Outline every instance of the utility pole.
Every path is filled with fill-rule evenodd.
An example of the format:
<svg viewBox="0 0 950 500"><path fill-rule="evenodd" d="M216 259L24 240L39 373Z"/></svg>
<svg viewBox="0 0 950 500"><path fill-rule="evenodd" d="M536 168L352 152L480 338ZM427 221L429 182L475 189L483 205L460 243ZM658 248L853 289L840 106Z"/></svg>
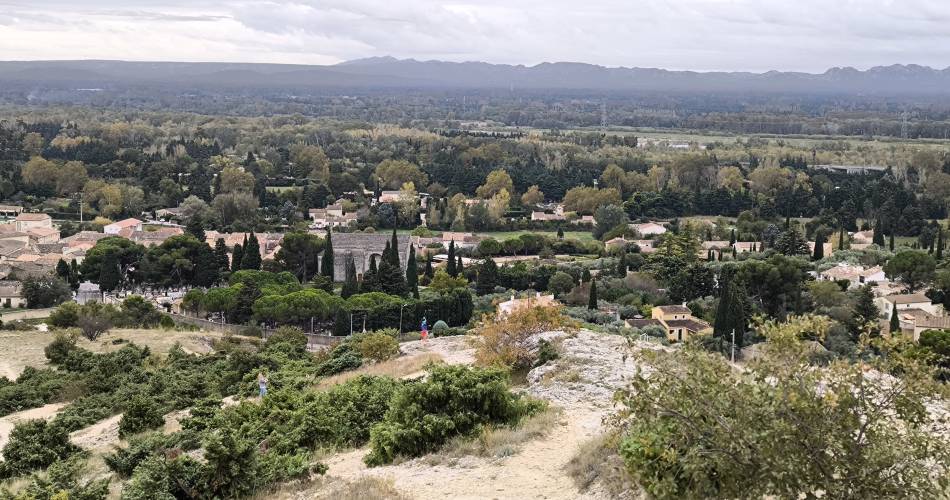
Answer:
<svg viewBox="0 0 950 500"><path fill-rule="evenodd" d="M731 335L732 339L731 344L731 361L734 365L735 361L735 329L733 329Z"/></svg>

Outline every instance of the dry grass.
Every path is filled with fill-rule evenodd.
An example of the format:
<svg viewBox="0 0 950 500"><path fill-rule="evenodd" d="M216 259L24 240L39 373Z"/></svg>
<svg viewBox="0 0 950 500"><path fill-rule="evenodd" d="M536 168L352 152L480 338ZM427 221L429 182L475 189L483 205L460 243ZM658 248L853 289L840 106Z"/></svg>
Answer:
<svg viewBox="0 0 950 500"><path fill-rule="evenodd" d="M400 357L378 363L366 365L359 368L322 379L316 386L319 389L325 389L345 382L361 375L386 376L397 378L401 378L419 373L430 363L439 364L444 362L443 357L436 353L426 353L413 356Z"/></svg>
<svg viewBox="0 0 950 500"><path fill-rule="evenodd" d="M545 436L557 425L561 425L560 423L563 412L561 408L550 406L538 414L527 418L515 426L502 426L485 428L477 437L457 437L448 442L439 452L427 456L422 460L429 465L453 464L463 457L470 456L493 458L502 458L514 455L518 452L520 445Z"/></svg>
<svg viewBox="0 0 950 500"><path fill-rule="evenodd" d="M322 498L338 500L409 500L409 497L404 495L396 489L392 479L381 478L370 476L364 476L350 482L345 482L334 488L324 494L319 493L313 498Z"/></svg>
<svg viewBox="0 0 950 500"><path fill-rule="evenodd" d="M177 342L188 352L206 353L211 351L210 340L222 336L212 332L195 332L155 329L114 329L104 334L95 341L89 341L84 338L79 339L78 345L94 352L108 352L120 349L125 343L114 344L113 340L120 339L149 347L152 352L164 354ZM26 331L0 331L0 375L13 379L17 377L26 366L44 367L48 364L43 349L56 338L54 332Z"/></svg>
<svg viewBox="0 0 950 500"><path fill-rule="evenodd" d="M595 482L601 487L613 498L619 498L626 493L637 490L624 466L623 461L618 452L619 438L619 432L608 432L587 441L580 446L574 456L565 467L567 473L573 480L580 491L584 491L591 487Z"/></svg>

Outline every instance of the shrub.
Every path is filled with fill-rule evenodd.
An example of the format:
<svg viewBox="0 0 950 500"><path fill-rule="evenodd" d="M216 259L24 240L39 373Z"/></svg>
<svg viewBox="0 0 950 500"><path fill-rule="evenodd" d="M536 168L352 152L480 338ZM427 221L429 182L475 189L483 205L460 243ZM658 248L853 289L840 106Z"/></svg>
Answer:
<svg viewBox="0 0 950 500"><path fill-rule="evenodd" d="M169 492L172 488L172 480L169 469L162 456L150 456L142 461L135 469L130 481L124 486L121 496L121 500L173 500L177 498Z"/></svg>
<svg viewBox="0 0 950 500"><path fill-rule="evenodd" d="M164 329L174 329L176 325L172 317L166 314L163 314L160 319L159 326Z"/></svg>
<svg viewBox="0 0 950 500"><path fill-rule="evenodd" d="M71 301L60 305L50 314L49 321L52 326L63 328L67 328L76 326L78 322L81 310L81 306L75 302Z"/></svg>
<svg viewBox="0 0 950 500"><path fill-rule="evenodd" d="M31 483L22 491L18 499L43 500L98 500L105 499L109 489L109 479L91 480L82 481L85 471L85 460L79 456L74 456L69 459L58 461L49 466L45 474L34 474L31 479Z"/></svg>
<svg viewBox="0 0 950 500"><path fill-rule="evenodd" d="M427 380L403 385L394 395L384 420L372 428L370 435L372 450L364 461L372 466L390 463L398 456L416 457L436 449L454 436L471 434L484 424L512 424L542 408L541 404L523 399L509 391L507 375L502 370L472 368L461 366L437 366L430 368Z"/></svg>
<svg viewBox="0 0 950 500"><path fill-rule="evenodd" d="M433 325L432 330L434 337L444 336L442 334L449 329L448 325L444 320L439 320Z"/></svg>
<svg viewBox="0 0 950 500"><path fill-rule="evenodd" d="M534 366L540 366L546 364L547 362L555 360L559 358L559 354L555 345L551 342L545 339L541 339L538 344L538 358Z"/></svg>
<svg viewBox="0 0 950 500"><path fill-rule="evenodd" d="M143 396L134 396L129 402L119 424L119 434L121 438L147 430L154 429L163 425L164 421L163 414L161 408L150 399Z"/></svg>
<svg viewBox="0 0 950 500"><path fill-rule="evenodd" d="M281 326L269 335L265 343L265 349L268 351L281 351L290 354L298 354L306 352L306 348L308 341L307 336L300 328L288 326Z"/></svg>
<svg viewBox="0 0 950 500"><path fill-rule="evenodd" d="M351 340L357 352L365 359L370 359L376 362L384 361L399 355L399 345L396 339L386 333L376 332L357 335Z"/></svg>
<svg viewBox="0 0 950 500"><path fill-rule="evenodd" d="M356 352L350 342L344 342L334 347L331 351L328 358L319 365L316 370L316 374L322 376L333 375L348 370L358 368L362 365L362 358L358 352Z"/></svg>
<svg viewBox="0 0 950 500"><path fill-rule="evenodd" d="M104 460L109 469L123 477L127 477L131 476L138 465L164 447L167 437L159 432L150 432L129 438L128 445L124 448L116 448L114 452L104 457Z"/></svg>
<svg viewBox="0 0 950 500"><path fill-rule="evenodd" d="M65 363L70 353L76 349L76 335L74 331L61 331L56 333L53 341L44 348L45 357L54 365L60 365Z"/></svg>
<svg viewBox="0 0 950 500"><path fill-rule="evenodd" d="M503 318L486 315L482 323L477 329L476 350L475 357L478 364L486 366L496 366L510 368L523 368L531 366L536 358L536 335L547 331L573 328L574 322L562 315L560 308L553 306L524 306L513 311Z"/></svg>
<svg viewBox="0 0 950 500"><path fill-rule="evenodd" d="M64 427L49 423L44 420L29 420L15 426L10 435L9 440L3 448L2 477L13 477L39 469L44 469L55 462L64 459L81 451L78 447L70 443L68 433Z"/></svg>

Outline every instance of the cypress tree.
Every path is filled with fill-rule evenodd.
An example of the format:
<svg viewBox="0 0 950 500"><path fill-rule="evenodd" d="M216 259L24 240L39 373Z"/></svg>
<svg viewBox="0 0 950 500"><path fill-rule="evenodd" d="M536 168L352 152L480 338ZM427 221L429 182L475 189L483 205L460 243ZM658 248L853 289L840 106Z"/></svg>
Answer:
<svg viewBox="0 0 950 500"><path fill-rule="evenodd" d="M321 275L328 277L332 283L335 278L334 265L335 267L334 254L332 243L332 232L328 229L326 237L325 246L321 261Z"/></svg>
<svg viewBox="0 0 950 500"><path fill-rule="evenodd" d="M736 242L736 232L734 228L732 230L731 228L730 238L729 243L730 241L730 245L734 245Z"/></svg>
<svg viewBox="0 0 950 500"><path fill-rule="evenodd" d="M890 235L889 240L889 249L892 253L893 252L895 247L895 240L893 231Z"/></svg>
<svg viewBox="0 0 950 500"><path fill-rule="evenodd" d="M201 242L205 242L206 236L203 227L203 221L199 213L195 213L189 220L186 226L186 233L192 235Z"/></svg>
<svg viewBox="0 0 950 500"><path fill-rule="evenodd" d="M732 248L732 255L734 259L736 259L738 254L737 253L737 249L734 245ZM754 251L754 243L753 246L753 250L751 251Z"/></svg>
<svg viewBox="0 0 950 500"><path fill-rule="evenodd" d="M235 244L232 252L231 267L231 271L234 272L238 271L242 268L243 254L244 256L243 246L240 244Z"/></svg>
<svg viewBox="0 0 950 500"><path fill-rule="evenodd" d="M410 245L407 261L406 274L406 283L409 290L413 297L417 299L419 298L418 283L418 275L417 262L416 260L414 246Z"/></svg>
<svg viewBox="0 0 950 500"><path fill-rule="evenodd" d="M821 260L824 256L823 250L824 246L825 240L823 232L819 230L815 235L815 241L813 254L812 259L816 261Z"/></svg>
<svg viewBox="0 0 950 500"><path fill-rule="evenodd" d="M69 266L64 259L60 258L57 263L56 268L56 275L63 280L70 283L70 270Z"/></svg>
<svg viewBox="0 0 950 500"><path fill-rule="evenodd" d="M392 234L390 248L390 263L397 268L401 265L400 261L399 246L396 230L394 227Z"/></svg>
<svg viewBox="0 0 950 500"><path fill-rule="evenodd" d="M428 277L430 280L434 275L434 271L432 265L432 259L431 255L429 256L428 256L426 260L426 264L424 272L424 276Z"/></svg>
<svg viewBox="0 0 950 500"><path fill-rule="evenodd" d="M456 268L457 276L463 276L464 278L464 270L463 263L461 255L460 254L457 258Z"/></svg>
<svg viewBox="0 0 950 500"><path fill-rule="evenodd" d="M379 291L378 276L378 270L376 260L376 256L374 253L371 257L369 268L364 274L362 282L360 286L360 292L365 293Z"/></svg>
<svg viewBox="0 0 950 500"><path fill-rule="evenodd" d="M402 269L398 266L394 266L390 261L382 260L379 265L378 272L378 281L380 291L392 295L397 295L402 296L406 294L407 288L405 277Z"/></svg>
<svg viewBox="0 0 950 500"><path fill-rule="evenodd" d="M735 332L736 347L743 345L743 337L748 325L748 299L745 289L735 278L733 269L724 269L720 276L722 294L716 313L714 325L714 337L719 338L726 342L731 342L733 329Z"/></svg>
<svg viewBox="0 0 950 500"><path fill-rule="evenodd" d="M262 260L260 253L260 246L257 238L254 232L251 232L249 237L247 239L247 243L244 248L244 253L242 258L241 267L242 269L255 270L259 270L261 266Z"/></svg>
<svg viewBox="0 0 950 500"><path fill-rule="evenodd" d="M116 289L121 282L121 277L118 259L114 252L107 252L103 257L101 264L99 278L99 285L103 291L112 291Z"/></svg>
<svg viewBox="0 0 950 500"><path fill-rule="evenodd" d="M359 292L359 283L356 282L356 265L353 261L353 254L347 254L343 268L344 267L346 270L346 276L343 282L343 288L340 292L340 296L345 299Z"/></svg>
<svg viewBox="0 0 950 500"><path fill-rule="evenodd" d="M882 220L878 219L873 229L872 242L877 245L883 248L885 244L884 237L883 229L882 224L883 226Z"/></svg>
<svg viewBox="0 0 950 500"><path fill-rule="evenodd" d="M447 257L446 271L449 275L453 277L457 277L459 273L456 267L455 254L455 249L454 240L451 240L449 245Z"/></svg>
<svg viewBox="0 0 950 500"><path fill-rule="evenodd" d="M898 316L898 312L895 301L892 308L891 316L889 326L889 332L893 335L895 332L898 333L900 332L900 322Z"/></svg>
<svg viewBox="0 0 950 500"><path fill-rule="evenodd" d="M589 270L585 268L583 272L582 271L581 282L590 282L592 279L591 274Z"/></svg>
<svg viewBox="0 0 950 500"><path fill-rule="evenodd" d="M564 237L564 232L562 228L560 227L558 227L557 232L557 238L559 239L563 239Z"/></svg>
<svg viewBox="0 0 950 500"><path fill-rule="evenodd" d="M491 258L487 258L480 267L476 282L476 293L479 295L486 295L493 292L497 283L498 268L496 264Z"/></svg>
<svg viewBox="0 0 950 500"><path fill-rule="evenodd" d="M590 310L598 310L597 304L598 300L597 294L596 281L592 280L589 293L588 308Z"/></svg>
<svg viewBox="0 0 950 500"><path fill-rule="evenodd" d="M942 228L938 228L937 242L936 247L935 257L937 261L942 260L943 246L943 232Z"/></svg>
<svg viewBox="0 0 950 500"><path fill-rule="evenodd" d="M74 288L78 288L79 283L80 279L79 267L76 259L72 259L70 263L70 283Z"/></svg>
<svg viewBox="0 0 950 500"><path fill-rule="evenodd" d="M617 271L619 277L624 278L627 276L627 270L628 270L626 262L626 251L622 250L618 260L618 264ZM712 260L708 254L707 260Z"/></svg>
<svg viewBox="0 0 950 500"><path fill-rule="evenodd" d="M215 243L214 253L215 255L215 264L219 271L219 274L229 271L228 250L224 238L218 238Z"/></svg>
<svg viewBox="0 0 950 500"><path fill-rule="evenodd" d="M863 285L858 291L858 295L856 303L852 313L852 318L850 324L850 328L852 341L857 342L861 332L868 323L872 323L872 332L876 332L878 328L879 311L877 307L874 303L874 297L872 289L870 285Z"/></svg>
<svg viewBox="0 0 950 500"><path fill-rule="evenodd" d="M845 232L843 227L839 228L839 233L838 250L842 250L845 249L845 245L844 234Z"/></svg>

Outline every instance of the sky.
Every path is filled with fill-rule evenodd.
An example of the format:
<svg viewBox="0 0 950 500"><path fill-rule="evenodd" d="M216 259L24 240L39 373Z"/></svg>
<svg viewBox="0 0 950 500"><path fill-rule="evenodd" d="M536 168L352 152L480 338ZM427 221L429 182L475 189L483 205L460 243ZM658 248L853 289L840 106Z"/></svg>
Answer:
<svg viewBox="0 0 950 500"><path fill-rule="evenodd" d="M326 64L373 56L534 65L541 62L571 61L616 66L698 70L761 71L774 70L820 72L835 66L867 67L899 63L928 65L937 68L950 67L950 0L339 0L69 0L0 0L0 60L79 59L115 59L149 61L200 61Z"/></svg>

